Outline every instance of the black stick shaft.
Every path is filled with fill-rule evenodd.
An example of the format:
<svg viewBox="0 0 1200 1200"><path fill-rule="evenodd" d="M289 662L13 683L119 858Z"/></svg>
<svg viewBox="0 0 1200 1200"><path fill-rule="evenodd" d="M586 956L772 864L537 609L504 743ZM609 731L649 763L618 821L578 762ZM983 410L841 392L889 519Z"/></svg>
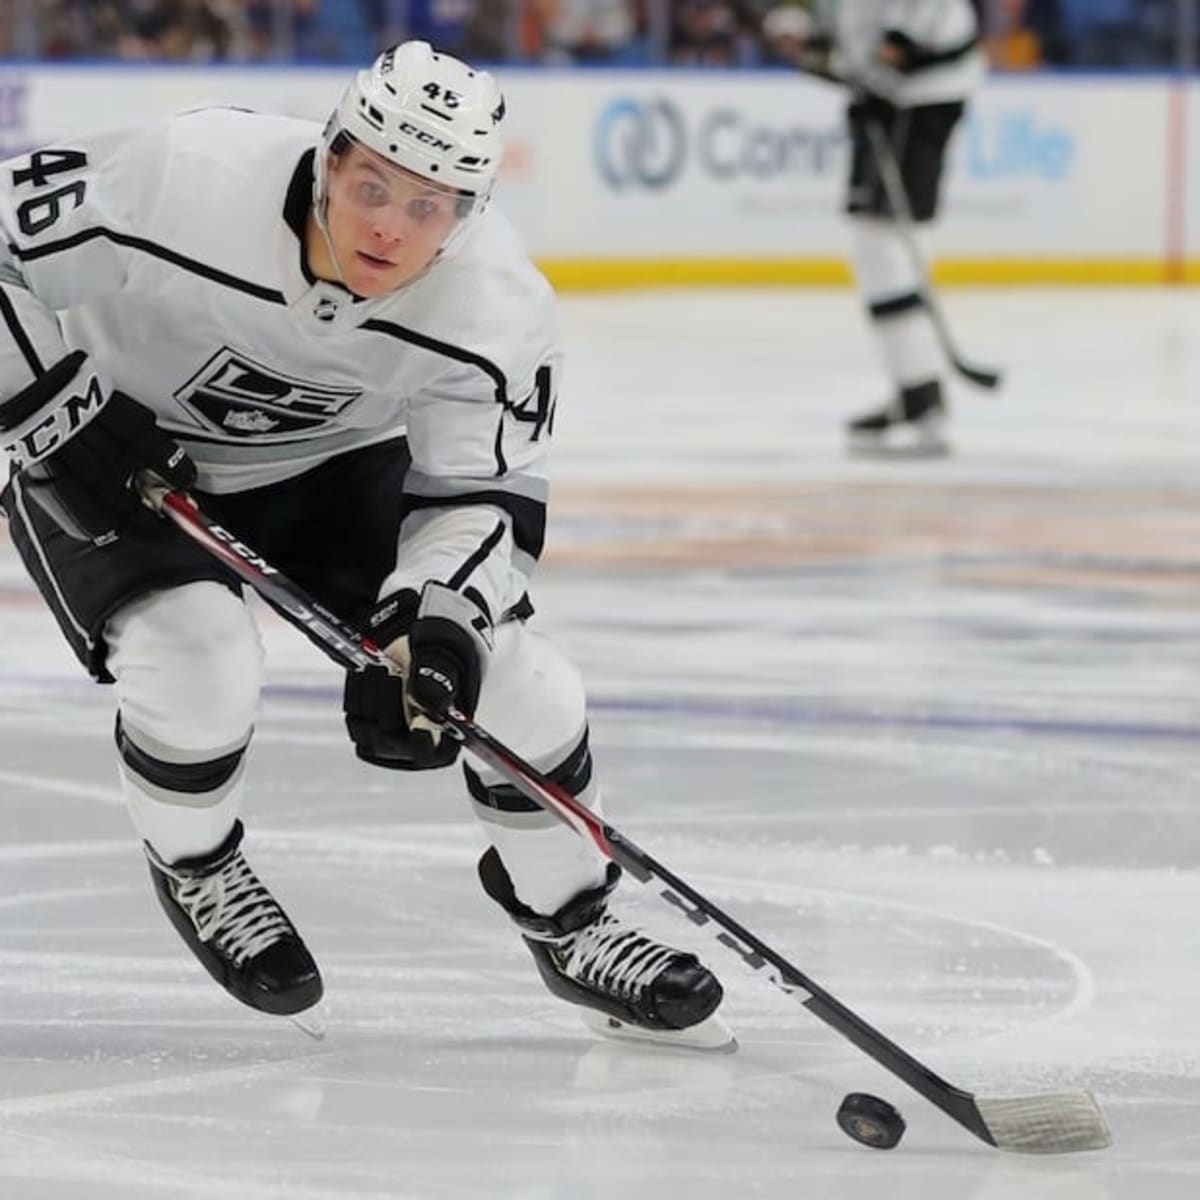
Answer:
<svg viewBox="0 0 1200 1200"><path fill-rule="evenodd" d="M896 225L917 275L921 281L926 305L941 349L953 368L964 378L981 388L992 390L1000 385L1002 377L998 371L967 363L958 351L936 294L914 232L915 225L905 183L886 131L877 121L868 121L867 131L876 165Z"/></svg>
<svg viewBox="0 0 1200 1200"><path fill-rule="evenodd" d="M678 876L535 769L479 725L454 709L444 719L469 751L524 794L596 846L598 850L645 885L659 884L659 896L698 927L706 927L719 943L785 993L799 1000L809 1011L984 1142L995 1144L971 1094L950 1084L874 1028ZM182 531L216 557L272 604L279 613L314 639L334 662L353 671L379 665L394 670L395 664L359 632L321 606L229 530L207 517L187 494L156 489L147 498Z"/></svg>

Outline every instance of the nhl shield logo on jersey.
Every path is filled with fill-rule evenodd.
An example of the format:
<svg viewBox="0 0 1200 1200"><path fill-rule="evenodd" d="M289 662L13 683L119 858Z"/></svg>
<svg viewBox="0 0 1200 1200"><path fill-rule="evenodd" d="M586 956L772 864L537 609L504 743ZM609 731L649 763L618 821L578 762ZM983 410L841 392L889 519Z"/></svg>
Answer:
<svg viewBox="0 0 1200 1200"><path fill-rule="evenodd" d="M191 380L175 393L175 398L212 432L229 437L259 440L316 433L333 421L363 394L361 389L335 387L299 379L254 361L247 354L225 347L212 357Z"/></svg>
<svg viewBox="0 0 1200 1200"><path fill-rule="evenodd" d="M338 314L340 307L338 300L330 296L321 296L314 307L313 313L316 319L324 323L329 323L335 320Z"/></svg>

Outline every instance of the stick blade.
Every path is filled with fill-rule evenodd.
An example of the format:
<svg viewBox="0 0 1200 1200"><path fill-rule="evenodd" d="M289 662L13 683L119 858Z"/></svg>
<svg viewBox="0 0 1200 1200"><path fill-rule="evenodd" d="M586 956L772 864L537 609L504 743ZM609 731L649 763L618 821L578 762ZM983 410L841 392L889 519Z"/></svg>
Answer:
<svg viewBox="0 0 1200 1200"><path fill-rule="evenodd" d="M955 363L956 368L961 375L970 382L979 387L986 390L997 390L1003 382L1003 375L998 371L969 365L960 361Z"/></svg>
<svg viewBox="0 0 1200 1200"><path fill-rule="evenodd" d="M1002 1150L1030 1154L1060 1154L1103 1149L1112 1144L1112 1137L1103 1114L1095 1098L1089 1092L1066 1092L1024 1097L985 1099L976 1097L976 1105L996 1146Z"/></svg>

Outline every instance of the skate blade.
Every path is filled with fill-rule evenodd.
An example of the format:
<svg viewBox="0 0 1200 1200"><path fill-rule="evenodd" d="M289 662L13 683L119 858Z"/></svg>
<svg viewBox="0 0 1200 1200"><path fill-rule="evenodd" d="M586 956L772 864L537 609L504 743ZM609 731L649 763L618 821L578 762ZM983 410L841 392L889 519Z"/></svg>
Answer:
<svg viewBox="0 0 1200 1200"><path fill-rule="evenodd" d="M737 1041L728 1025L716 1013L696 1025L682 1030L655 1030L624 1022L607 1014L586 1010L581 1013L584 1023L597 1034L613 1040L635 1041L708 1053L734 1053L738 1047Z"/></svg>
<svg viewBox="0 0 1200 1200"><path fill-rule="evenodd" d="M888 442L883 439L851 436L848 443L848 452L852 457L882 460L921 460L947 457L952 452L949 443L941 439L926 439L904 442Z"/></svg>
<svg viewBox="0 0 1200 1200"><path fill-rule="evenodd" d="M324 1041L326 1036L325 1015L322 1006L318 1005L299 1013L290 1015L288 1019L301 1031L309 1037L318 1042Z"/></svg>

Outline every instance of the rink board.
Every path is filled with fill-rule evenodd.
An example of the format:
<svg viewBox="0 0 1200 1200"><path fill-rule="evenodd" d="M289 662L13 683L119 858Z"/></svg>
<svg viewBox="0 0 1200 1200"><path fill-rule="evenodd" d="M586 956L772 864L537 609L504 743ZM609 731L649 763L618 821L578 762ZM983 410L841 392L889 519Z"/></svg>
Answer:
<svg viewBox="0 0 1200 1200"><path fill-rule="evenodd" d="M503 77L510 113L510 141L500 200L556 283L565 287L724 283L839 283L847 281L845 226L839 211L847 158L841 90L778 72L580 72L508 70ZM1157 76L1059 76L995 77L984 89L954 146L947 183L947 212L936 240L940 275L952 283L1149 283L1200 275L1200 217L1189 199L1200 192L1200 85ZM324 119L345 81L344 69L51 66L8 65L0 69L0 152L9 155L100 125L117 125L199 104L232 104Z"/></svg>

